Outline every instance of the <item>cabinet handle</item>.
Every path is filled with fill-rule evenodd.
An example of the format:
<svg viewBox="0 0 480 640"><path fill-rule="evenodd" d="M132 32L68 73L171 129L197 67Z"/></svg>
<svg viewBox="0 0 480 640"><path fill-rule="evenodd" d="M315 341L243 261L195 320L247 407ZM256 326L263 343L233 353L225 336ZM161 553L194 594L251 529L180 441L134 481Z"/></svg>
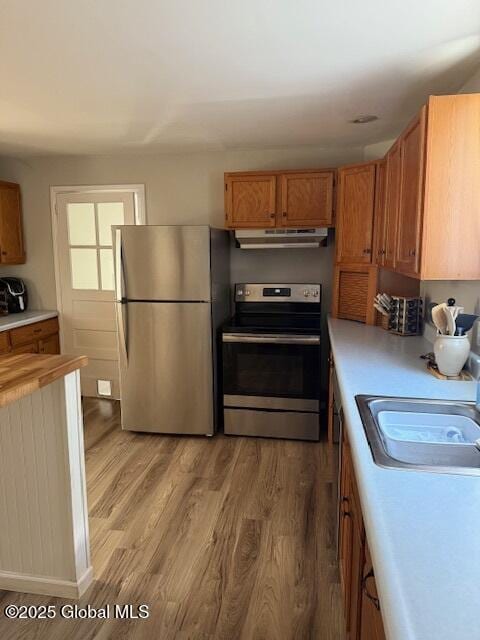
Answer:
<svg viewBox="0 0 480 640"><path fill-rule="evenodd" d="M416 250L414 249L409 251L409 256L414 257L416 254Z"/></svg>
<svg viewBox="0 0 480 640"><path fill-rule="evenodd" d="M37 328L36 330L35 328L33 332L36 334L40 333L42 330L41 328Z"/></svg>
<svg viewBox="0 0 480 640"><path fill-rule="evenodd" d="M273 219L275 218L275 213L270 213L270 218Z"/></svg>
<svg viewBox="0 0 480 640"><path fill-rule="evenodd" d="M386 250L385 249L381 249L378 251L378 255L384 255L386 254Z"/></svg>
<svg viewBox="0 0 480 640"><path fill-rule="evenodd" d="M367 248L363 250L363 253L367 255L371 253L371 249L369 248Z"/></svg>
<svg viewBox="0 0 480 640"><path fill-rule="evenodd" d="M369 599L373 604L378 611L380 611L380 602L378 598L370 594L368 590L367 583L368 579L374 577L374 573L373 568L362 578L362 588L363 592Z"/></svg>
<svg viewBox="0 0 480 640"><path fill-rule="evenodd" d="M7 254L7 252L5 251L1 251L1 255L2 255L6 256Z"/></svg>
<svg viewBox="0 0 480 640"><path fill-rule="evenodd" d="M287 212L283 212L283 214L282 214L285 219L287 216Z"/></svg>

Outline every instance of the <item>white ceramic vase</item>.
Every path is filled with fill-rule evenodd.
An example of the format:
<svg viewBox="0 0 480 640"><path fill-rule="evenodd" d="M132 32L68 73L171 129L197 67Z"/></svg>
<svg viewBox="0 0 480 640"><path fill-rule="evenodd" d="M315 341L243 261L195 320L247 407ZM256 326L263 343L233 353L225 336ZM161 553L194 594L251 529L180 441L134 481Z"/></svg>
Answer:
<svg viewBox="0 0 480 640"><path fill-rule="evenodd" d="M437 335L433 346L436 363L440 372L445 375L451 377L459 375L470 353L470 343L467 335L460 336L442 335Z"/></svg>

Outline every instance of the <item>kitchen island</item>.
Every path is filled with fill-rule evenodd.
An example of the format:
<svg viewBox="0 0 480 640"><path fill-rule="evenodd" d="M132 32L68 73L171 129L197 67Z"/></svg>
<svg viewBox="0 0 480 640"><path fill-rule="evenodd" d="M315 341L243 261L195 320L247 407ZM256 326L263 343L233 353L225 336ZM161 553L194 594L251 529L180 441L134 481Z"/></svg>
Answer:
<svg viewBox="0 0 480 640"><path fill-rule="evenodd" d="M71 598L79 598L93 580L90 556L84 462L83 425L79 378L79 369L87 364L87 358L52 355L21 354L0 356L0 589Z"/></svg>
<svg viewBox="0 0 480 640"><path fill-rule="evenodd" d="M358 394L474 401L476 389L476 383L439 380L426 371L425 362L418 357L431 349L431 344L422 337L399 337L379 328L345 320L329 319L329 333L342 404L344 428L347 432L368 543L372 558L387 640L472 640L480 638L478 603L480 599L480 478L472 476L389 469L377 466L372 457L355 399Z"/></svg>

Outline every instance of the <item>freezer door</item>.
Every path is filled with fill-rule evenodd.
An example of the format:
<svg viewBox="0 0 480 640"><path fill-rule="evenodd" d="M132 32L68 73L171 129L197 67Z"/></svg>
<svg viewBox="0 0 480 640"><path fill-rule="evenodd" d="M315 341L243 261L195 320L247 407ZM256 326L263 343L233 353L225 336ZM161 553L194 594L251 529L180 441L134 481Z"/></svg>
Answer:
<svg viewBox="0 0 480 640"><path fill-rule="evenodd" d="M114 232L116 264L116 299L125 298L130 300L211 301L210 264L210 228L206 226L147 226L126 226L116 227Z"/></svg>
<svg viewBox="0 0 480 640"><path fill-rule="evenodd" d="M214 433L211 313L211 305L207 303L161 303L129 302L125 304L116 303L118 327L122 428L126 430L165 433L192 434L210 434Z"/></svg>

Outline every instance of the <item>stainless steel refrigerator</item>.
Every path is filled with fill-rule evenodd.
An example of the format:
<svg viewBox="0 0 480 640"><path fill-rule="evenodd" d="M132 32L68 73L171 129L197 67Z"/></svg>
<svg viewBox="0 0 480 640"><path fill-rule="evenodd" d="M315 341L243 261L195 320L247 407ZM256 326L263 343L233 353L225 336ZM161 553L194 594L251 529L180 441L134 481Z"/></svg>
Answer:
<svg viewBox="0 0 480 640"><path fill-rule="evenodd" d="M213 435L218 415L217 329L230 313L229 242L228 232L206 226L120 226L114 228L116 301L118 339L122 428L126 430L164 433Z"/></svg>

